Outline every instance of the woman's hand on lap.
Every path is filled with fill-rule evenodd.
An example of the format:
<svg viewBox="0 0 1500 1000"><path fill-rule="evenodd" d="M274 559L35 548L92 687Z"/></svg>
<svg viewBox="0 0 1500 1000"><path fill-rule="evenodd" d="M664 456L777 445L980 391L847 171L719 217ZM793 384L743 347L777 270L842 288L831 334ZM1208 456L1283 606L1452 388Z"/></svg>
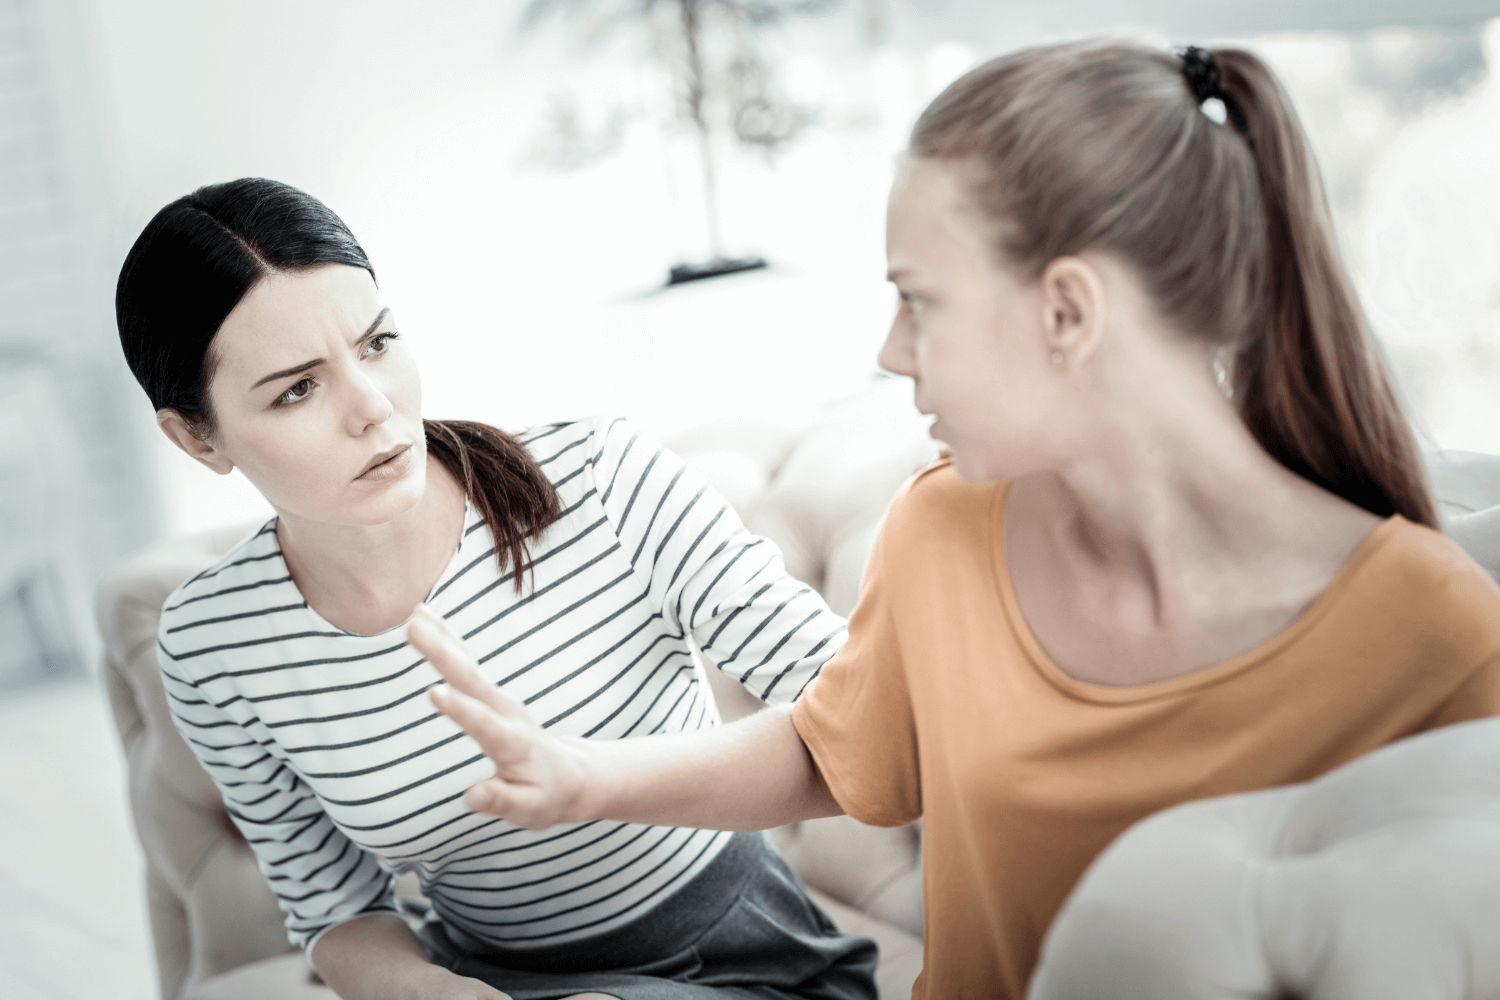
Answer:
<svg viewBox="0 0 1500 1000"><path fill-rule="evenodd" d="M495 776L470 786L463 800L471 811L493 814L525 829L542 829L559 823L592 818L581 814L580 806L587 783L587 749L582 740L566 740L553 736L531 718L522 704L503 694L484 678L474 657L450 625L421 606L407 626L408 640L447 681L447 686L433 685L428 694L437 710L454 721L479 744L496 768Z"/></svg>

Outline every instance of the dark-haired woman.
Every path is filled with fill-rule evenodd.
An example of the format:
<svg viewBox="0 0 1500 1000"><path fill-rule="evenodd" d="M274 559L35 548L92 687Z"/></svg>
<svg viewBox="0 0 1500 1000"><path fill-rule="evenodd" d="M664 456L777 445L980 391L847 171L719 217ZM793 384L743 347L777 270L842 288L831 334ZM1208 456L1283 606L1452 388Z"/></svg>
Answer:
<svg viewBox="0 0 1500 1000"><path fill-rule="evenodd" d="M779 997L872 998L873 943L839 934L762 835L591 820L537 834L464 807L463 790L494 771L481 751L422 697L438 675L406 642L402 627L419 606L464 636L487 683L525 704L558 736L596 741L713 727L718 717L693 665L690 642L764 700L792 702L846 637L843 625L810 589L786 577L775 547L747 533L731 510L683 463L618 420L598 418L537 428L515 437L475 423L422 420L418 371L353 236L322 203L285 185L254 179L206 187L163 208L138 239L121 272L116 307L124 352L172 441L216 473L239 467L278 512L262 529L168 598L158 650L174 720L214 780L286 913L290 937L345 1000ZM392 874L415 870L432 907L419 939L396 910ZM752 774L765 762L747 758L738 767Z"/></svg>
<svg viewBox="0 0 1500 1000"><path fill-rule="evenodd" d="M1319 182L1300 127L1270 70L1246 51L1168 53L1112 43L1029 49L979 67L949 87L919 119L890 201L887 253L901 305L880 360L916 382L916 398L953 457L920 475L893 504L872 552L848 641L799 703L711 732L612 744L557 741L472 674L469 657L435 620L415 618L408 632L453 684L431 697L486 748L498 773L468 792L469 804L528 826L602 818L748 829L841 810L869 823L896 824L925 816L925 967L917 998L1023 996L1049 923L1088 862L1134 820L1183 800L1301 781L1415 731L1500 712L1500 589L1439 530L1419 457L1335 252ZM766 762L727 788L737 760Z"/></svg>

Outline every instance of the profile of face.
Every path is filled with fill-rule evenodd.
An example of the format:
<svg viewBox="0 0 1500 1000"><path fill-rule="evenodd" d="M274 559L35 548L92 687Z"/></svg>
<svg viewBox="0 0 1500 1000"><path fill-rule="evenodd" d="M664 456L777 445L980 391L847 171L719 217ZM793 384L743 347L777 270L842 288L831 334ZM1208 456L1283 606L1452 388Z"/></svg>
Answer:
<svg viewBox="0 0 1500 1000"><path fill-rule="evenodd" d="M1027 280L997 258L994 223L975 202L966 164L907 156L899 166L888 207L887 242L889 277L899 293L899 309L878 358L882 369L914 379L916 408L936 418L930 433L948 447L958 476L975 484L1016 477L1054 465L1069 447L1070 415L1077 412L1079 381L1068 377L1067 367L1081 360L1080 339L1088 335L1091 273L1078 259L1062 259L1038 280Z"/></svg>
<svg viewBox="0 0 1500 1000"><path fill-rule="evenodd" d="M359 267L331 264L272 274L258 281L227 316L212 342L212 378L207 391L215 421L212 433L200 439L174 410L160 410L157 420L166 434L188 454L221 475L237 467L284 518L338 525L382 525L419 504L425 487L426 448L421 416L420 380L415 360L400 337L369 273Z"/></svg>

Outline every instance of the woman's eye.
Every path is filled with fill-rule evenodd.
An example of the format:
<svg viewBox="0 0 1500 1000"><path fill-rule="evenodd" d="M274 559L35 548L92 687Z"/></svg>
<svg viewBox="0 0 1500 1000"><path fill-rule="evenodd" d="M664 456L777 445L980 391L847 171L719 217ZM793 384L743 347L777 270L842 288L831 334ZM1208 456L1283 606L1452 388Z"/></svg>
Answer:
<svg viewBox="0 0 1500 1000"><path fill-rule="evenodd" d="M391 332L377 335L367 342L364 353L367 356L373 354L385 353L391 340L398 339L399 334Z"/></svg>
<svg viewBox="0 0 1500 1000"><path fill-rule="evenodd" d="M307 396L316 383L314 379L304 378L295 383L278 398L277 405L283 405L297 402Z"/></svg>

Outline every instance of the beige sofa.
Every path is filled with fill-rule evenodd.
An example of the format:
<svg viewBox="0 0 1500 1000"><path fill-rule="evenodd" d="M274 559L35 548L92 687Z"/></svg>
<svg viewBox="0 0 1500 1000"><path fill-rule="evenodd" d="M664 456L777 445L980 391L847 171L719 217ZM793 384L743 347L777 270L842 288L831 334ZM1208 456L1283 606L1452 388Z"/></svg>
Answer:
<svg viewBox="0 0 1500 1000"><path fill-rule="evenodd" d="M312 981L300 954L289 951L281 916L246 846L222 809L218 793L170 722L155 658L158 611L174 586L227 550L245 532L238 530L161 544L143 554L107 583L98 597L98 617L106 648L106 681L128 765L133 814L145 858L150 915L163 1000L330 1000L332 992ZM924 421L913 411L906 380L884 380L798 424L756 419L722 421L667 438L666 443L696 466L756 531L780 545L791 573L818 588L835 611L846 615L853 606L870 543L889 499L912 472L937 456ZM841 928L876 938L882 950L878 981L884 999L907 998L921 962L921 825L885 831L839 818L803 823L775 832L784 852ZM1459 537L1492 572L1500 572L1500 518L1480 509L1500 503L1500 460L1482 455L1436 459L1433 478ZM754 710L754 699L709 670L725 718Z"/></svg>

